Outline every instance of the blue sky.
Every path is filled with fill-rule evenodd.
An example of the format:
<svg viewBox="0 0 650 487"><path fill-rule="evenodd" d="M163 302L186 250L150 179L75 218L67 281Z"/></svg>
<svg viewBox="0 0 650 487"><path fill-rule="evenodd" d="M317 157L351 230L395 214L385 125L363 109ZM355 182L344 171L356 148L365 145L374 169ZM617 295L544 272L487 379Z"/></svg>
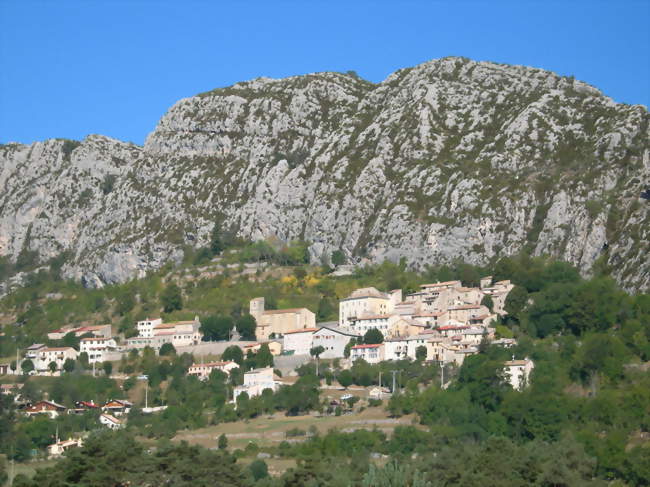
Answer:
<svg viewBox="0 0 650 487"><path fill-rule="evenodd" d="M16 141L25 143L56 137L80 139L94 132L141 144L163 114L177 99L258 76L280 77L311 72L356 70L365 79L377 82L399 68L450 55L543 68L586 81L621 103L650 105L650 1L525 1L343 1L140 1L84 1L60 0L47 2L0 0L0 142Z"/></svg>

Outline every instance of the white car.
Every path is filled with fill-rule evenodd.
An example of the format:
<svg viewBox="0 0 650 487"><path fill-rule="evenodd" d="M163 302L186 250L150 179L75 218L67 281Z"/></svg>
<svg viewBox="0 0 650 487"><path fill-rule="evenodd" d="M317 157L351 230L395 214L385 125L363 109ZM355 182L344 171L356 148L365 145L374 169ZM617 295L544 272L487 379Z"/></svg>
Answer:
<svg viewBox="0 0 650 487"><path fill-rule="evenodd" d="M354 395L347 393L349 394L346 394L342 395L340 399L344 401L352 398L353 396Z"/></svg>

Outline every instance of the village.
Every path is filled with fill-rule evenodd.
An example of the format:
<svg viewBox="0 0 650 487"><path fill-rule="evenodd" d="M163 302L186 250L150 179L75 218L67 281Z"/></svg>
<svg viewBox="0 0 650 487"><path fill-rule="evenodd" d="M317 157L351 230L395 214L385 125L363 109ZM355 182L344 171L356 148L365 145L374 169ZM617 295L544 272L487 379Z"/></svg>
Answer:
<svg viewBox="0 0 650 487"><path fill-rule="evenodd" d="M505 299L514 286L508 281L492 282L492 277L485 277L476 288L464 287L459 280L420 285L419 291L403 295L400 289L383 292L373 287L359 288L339 302L339 321L317 323L314 312L306 308L266 309L264 296L250 300L249 311L256 323L255 341L242 341L236 329L231 330L230 340L222 342L204 342L200 319L166 323L160 318L137 321L137 336L125 339L113 334L111 325L56 329L48 333L49 342L63 341L66 336L78 338L78 346L49 346L37 343L27 348L14 364L0 364L0 374L13 375L59 376L72 370L74 363L82 358L87 362L93 375L111 375L111 367L106 368L105 364L119 361L127 354L148 349L159 353L166 349L191 353L195 360L186 373L204 381L216 370L228 375L242 366L235 361L220 359L225 349L234 346L240 348L243 355L250 357L264 349L272 355L275 365L244 371L241 383L234 388L230 401L235 407L241 394L251 398L262 395L265 390L276 391L288 382L298 366L314 360L336 360L345 370L359 360L371 364L407 360L458 368L468 356L476 354L483 343L509 348L517 344L513 338L497 338L493 324L504 312ZM125 399L111 399L103 404L95 404L92 398L77 398L72 409L45 398L34 403L21 400L19 383L2 384L2 394L12 394L26 417L41 415L54 419L60 415L96 411L99 428L123 429L133 404ZM515 360L503 363L504 379L516 390L524 389L534 365L530 359ZM49 457L59 456L67 449L82 445L83 438L61 440L57 437L47 449ZM381 383L368 391L368 399L390 397L395 387L388 379L383 387ZM146 400L142 412L149 415L164 410L166 406L149 407ZM277 376L284 358L284 377ZM343 400L353 396L344 393ZM217 357L206 361L204 356Z"/></svg>

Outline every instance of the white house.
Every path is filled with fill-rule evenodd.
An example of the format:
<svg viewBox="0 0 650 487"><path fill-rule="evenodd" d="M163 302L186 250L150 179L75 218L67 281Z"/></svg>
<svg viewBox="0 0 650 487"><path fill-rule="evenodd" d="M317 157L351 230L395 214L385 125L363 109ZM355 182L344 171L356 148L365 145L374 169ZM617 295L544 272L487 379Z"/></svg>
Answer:
<svg viewBox="0 0 650 487"><path fill-rule="evenodd" d="M109 428L114 430L122 428L125 424L123 422L112 415L107 413L100 414L99 420L101 424Z"/></svg>
<svg viewBox="0 0 650 487"><path fill-rule="evenodd" d="M66 360L68 359L77 360L78 353L73 347L46 347L38 350L36 358L34 362L35 369L40 372L49 370L49 364L53 361L56 365L56 370L61 370Z"/></svg>
<svg viewBox="0 0 650 487"><path fill-rule="evenodd" d="M340 327L334 326L322 326L313 334L312 341L312 346L315 347L321 346L326 350L319 356L324 359L337 358L343 358L346 345L349 343L352 338L358 338L358 335Z"/></svg>
<svg viewBox="0 0 650 487"><path fill-rule="evenodd" d="M303 329L298 329L285 332L283 339L283 351L293 351L297 355L304 355L309 354L312 347L313 333L319 330L317 328L307 328Z"/></svg>
<svg viewBox="0 0 650 487"><path fill-rule="evenodd" d="M401 360L408 359L415 360L418 347L423 346L427 351L427 355L424 359L428 359L428 350L429 352L428 342L431 337L431 334L424 334L422 335L418 335L406 337L400 337L389 339L384 341L384 360Z"/></svg>
<svg viewBox="0 0 650 487"><path fill-rule="evenodd" d="M232 361L223 361L219 362L213 362L202 364L194 364L190 367L189 367L187 375L191 375L196 376L201 380L206 380L210 375L213 370L218 370L227 374L229 374L234 368L239 368L238 364Z"/></svg>
<svg viewBox="0 0 650 487"><path fill-rule="evenodd" d="M273 369L274 368L269 367L265 368L255 369L244 374L244 385L235 387L233 400L236 401L237 397L245 391L249 397L261 395L264 390L267 389L276 390L276 384L274 380Z"/></svg>
<svg viewBox="0 0 650 487"><path fill-rule="evenodd" d="M36 343L26 348L25 357L25 359L30 359L32 360L37 359L39 350L46 348L48 348L43 344Z"/></svg>
<svg viewBox="0 0 650 487"><path fill-rule="evenodd" d="M201 342L203 335L200 331L201 324L197 315L194 320L188 321L181 321L169 323L162 323L160 319L152 320L146 320L138 322L139 332L143 334L126 340L126 344L127 348L141 349L148 346L158 351L164 343L170 343L175 347L179 347L196 345Z"/></svg>
<svg viewBox="0 0 650 487"><path fill-rule="evenodd" d="M530 374L534 368L534 364L533 361L527 358L522 360L514 360L514 357L513 360L505 362L504 367L504 379L516 390L523 390L529 383Z"/></svg>
<svg viewBox="0 0 650 487"><path fill-rule="evenodd" d="M119 416L129 413L133 405L131 402L124 400L117 399L117 400L114 399L109 401L101 407L104 412L111 414L115 416Z"/></svg>
<svg viewBox="0 0 650 487"><path fill-rule="evenodd" d="M66 451L70 449L83 446L83 441L81 438L77 439L72 439L57 441L47 447L49 457L57 457L62 455Z"/></svg>
<svg viewBox="0 0 650 487"><path fill-rule="evenodd" d="M25 408L24 412L26 416L42 415L40 414L46 415L53 419L57 417L61 414L64 414L66 410L65 406L56 403L52 401L45 400L41 400Z"/></svg>
<svg viewBox="0 0 650 487"><path fill-rule="evenodd" d="M80 341L80 353L84 352L88 354L89 363L103 362L105 359L105 352L115 350L116 346L116 341L112 338L103 338L93 337L91 338L82 338Z"/></svg>
<svg viewBox="0 0 650 487"><path fill-rule="evenodd" d="M153 331L155 327L162 324L162 319L160 318L154 319L152 320L148 318L146 320L138 321L136 327L139 336L145 338L149 338L153 337Z"/></svg>
<svg viewBox="0 0 650 487"><path fill-rule="evenodd" d="M385 337L393 335L395 324L402 319L400 315L386 314L371 314L354 318L349 318L349 330L360 335L364 335L368 330L375 329L379 330L382 334Z"/></svg>
<svg viewBox="0 0 650 487"><path fill-rule="evenodd" d="M361 345L356 345L350 348L350 359L354 361L362 359L371 364L375 364L384 360L384 344L365 344Z"/></svg>

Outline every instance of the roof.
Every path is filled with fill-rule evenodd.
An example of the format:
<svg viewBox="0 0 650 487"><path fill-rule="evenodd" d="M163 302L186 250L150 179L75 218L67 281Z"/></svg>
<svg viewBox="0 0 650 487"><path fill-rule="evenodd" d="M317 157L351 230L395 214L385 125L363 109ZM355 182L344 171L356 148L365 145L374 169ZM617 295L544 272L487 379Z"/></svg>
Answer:
<svg viewBox="0 0 650 487"><path fill-rule="evenodd" d="M163 332L159 332L155 333L155 336L158 336L173 335L177 333L173 331L165 331Z"/></svg>
<svg viewBox="0 0 650 487"><path fill-rule="evenodd" d="M271 367L264 367L266 368L261 368L253 369L245 373L245 375L256 373L265 372L271 370L269 371L273 371L273 368Z"/></svg>
<svg viewBox="0 0 650 487"><path fill-rule="evenodd" d="M47 347L40 351L42 351L46 352L47 351L64 351L71 350L76 351L74 348L70 347Z"/></svg>
<svg viewBox="0 0 650 487"><path fill-rule="evenodd" d="M220 367L225 366L229 364L235 364L235 362L231 361L219 361L217 362L212 362L201 364L194 364L189 368L194 367L202 367L200 366L207 367Z"/></svg>
<svg viewBox="0 0 650 487"><path fill-rule="evenodd" d="M450 330L460 330L469 328L469 326L465 325L449 325L445 326L441 326L436 329L443 331Z"/></svg>
<svg viewBox="0 0 650 487"><path fill-rule="evenodd" d="M302 329L298 329L285 332L284 335L290 334L307 333L311 333L315 332L319 330L319 328L306 328Z"/></svg>
<svg viewBox="0 0 650 487"><path fill-rule="evenodd" d="M112 400L107 401L105 405L102 407L116 407L110 405L114 403L120 407L125 407L125 406L129 407L133 405L129 401L116 399L112 399Z"/></svg>
<svg viewBox="0 0 650 487"><path fill-rule="evenodd" d="M459 306L454 306L447 308L450 310L462 310L477 309L481 308L481 305L463 305Z"/></svg>
<svg viewBox="0 0 650 487"><path fill-rule="evenodd" d="M89 408L99 408L99 405L98 405L91 401L79 401L75 403L75 405L84 407Z"/></svg>
<svg viewBox="0 0 650 487"><path fill-rule="evenodd" d="M364 344L360 345L356 345L351 348L353 349L359 349L376 348L380 347L382 344Z"/></svg>
<svg viewBox="0 0 650 487"><path fill-rule="evenodd" d="M106 327L110 327L112 325L108 324L103 324L105 325L93 325L83 326L75 329L73 330L77 332L80 331L94 331L99 330Z"/></svg>
<svg viewBox="0 0 650 487"><path fill-rule="evenodd" d="M41 348L46 346L43 344L34 344L28 347L27 346L27 350L33 350Z"/></svg>
<svg viewBox="0 0 650 487"><path fill-rule="evenodd" d="M27 410L37 410L39 409L35 407L40 404L45 404L53 407L56 409L66 409L65 406L59 404L52 401L46 400L41 400L28 407Z"/></svg>
<svg viewBox="0 0 650 487"><path fill-rule="evenodd" d="M105 418L112 422L116 424L121 424L121 421L115 417L111 415L106 413L103 413L99 416Z"/></svg>
<svg viewBox="0 0 650 487"><path fill-rule="evenodd" d="M438 317L443 315L447 312L445 311L441 311L439 312L425 313L421 313L415 314L412 316L417 317Z"/></svg>
<svg viewBox="0 0 650 487"><path fill-rule="evenodd" d="M93 337L86 337L88 338L83 338L79 341L103 341L112 340L112 338Z"/></svg>
<svg viewBox="0 0 650 487"><path fill-rule="evenodd" d="M154 329L164 329L175 328L176 326L176 324L168 323L162 323L154 326Z"/></svg>
<svg viewBox="0 0 650 487"><path fill-rule="evenodd" d="M333 332L348 336L356 337L360 336L358 334L354 333L352 333L340 327L336 326L328 326L322 325L315 333L323 329L326 329Z"/></svg>
<svg viewBox="0 0 650 487"><path fill-rule="evenodd" d="M531 362L532 361L528 360L524 359L525 360L516 360L506 361L504 365L509 366L524 366Z"/></svg>
<svg viewBox="0 0 650 487"><path fill-rule="evenodd" d="M271 310L267 310L262 313L265 314L273 314L292 313L297 313L302 311L305 310L310 311L306 308L286 308L288 309Z"/></svg>
<svg viewBox="0 0 650 487"><path fill-rule="evenodd" d="M419 287L423 288L427 288L442 287L456 284L460 284L460 280L453 280L455 281L437 282L439 283L427 284L423 284Z"/></svg>
<svg viewBox="0 0 650 487"><path fill-rule="evenodd" d="M354 291L346 298L345 297L342 301L353 299L358 299L374 297L374 298L389 299L387 295L373 287L368 287L366 288L361 288Z"/></svg>

